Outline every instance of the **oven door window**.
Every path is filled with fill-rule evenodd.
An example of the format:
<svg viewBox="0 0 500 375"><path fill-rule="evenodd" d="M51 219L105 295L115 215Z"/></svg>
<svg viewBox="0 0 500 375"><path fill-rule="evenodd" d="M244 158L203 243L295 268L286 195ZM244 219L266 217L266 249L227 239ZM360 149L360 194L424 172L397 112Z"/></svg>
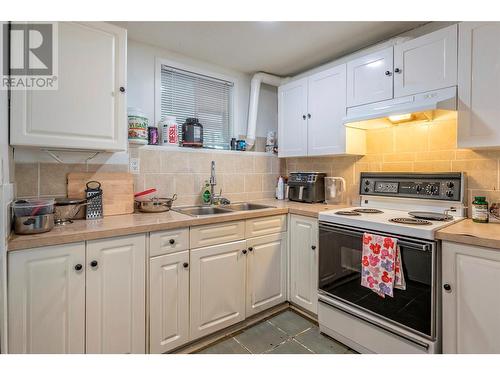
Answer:
<svg viewBox="0 0 500 375"><path fill-rule="evenodd" d="M406 282L406 290L394 289L394 297L387 296L382 298L368 288L361 286L361 271L362 233L320 229L319 275L319 289L333 297L370 311L380 316L413 329L431 337L432 311L432 252L408 246L400 246L404 274Z"/></svg>

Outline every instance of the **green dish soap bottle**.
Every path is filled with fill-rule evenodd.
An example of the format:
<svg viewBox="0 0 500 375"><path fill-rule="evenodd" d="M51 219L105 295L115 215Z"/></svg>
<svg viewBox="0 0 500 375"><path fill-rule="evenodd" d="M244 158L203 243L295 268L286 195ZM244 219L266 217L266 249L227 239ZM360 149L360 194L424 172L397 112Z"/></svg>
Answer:
<svg viewBox="0 0 500 375"><path fill-rule="evenodd" d="M202 191L202 202L205 204L210 204L211 199L209 198L211 197L210 186L208 180L205 180L205 184Z"/></svg>

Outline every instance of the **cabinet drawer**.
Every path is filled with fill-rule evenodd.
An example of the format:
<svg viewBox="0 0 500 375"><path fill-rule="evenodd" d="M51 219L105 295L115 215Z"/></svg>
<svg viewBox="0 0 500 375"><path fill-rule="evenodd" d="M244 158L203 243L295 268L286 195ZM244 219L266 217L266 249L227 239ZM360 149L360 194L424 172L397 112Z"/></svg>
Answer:
<svg viewBox="0 0 500 375"><path fill-rule="evenodd" d="M286 215L279 215L273 216L260 218L250 219L246 221L246 225L245 236L247 238L261 236L276 233L282 232L286 231Z"/></svg>
<svg viewBox="0 0 500 375"><path fill-rule="evenodd" d="M150 237L150 257L161 255L169 254L189 249L189 229L187 228L180 229L156 232L151 232Z"/></svg>
<svg viewBox="0 0 500 375"><path fill-rule="evenodd" d="M202 247L225 243L234 241L243 240L245 237L245 221L233 221L231 222L213 224L190 228L190 246L192 249Z"/></svg>

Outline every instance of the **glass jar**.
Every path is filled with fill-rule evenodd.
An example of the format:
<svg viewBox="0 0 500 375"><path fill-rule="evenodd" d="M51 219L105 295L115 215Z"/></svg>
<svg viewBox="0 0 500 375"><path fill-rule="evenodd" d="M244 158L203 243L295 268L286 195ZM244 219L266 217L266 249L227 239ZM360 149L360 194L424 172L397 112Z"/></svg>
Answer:
<svg viewBox="0 0 500 375"><path fill-rule="evenodd" d="M486 201L486 197L480 196L476 196L473 201L472 204L472 219L474 222L481 223L489 223L488 202Z"/></svg>

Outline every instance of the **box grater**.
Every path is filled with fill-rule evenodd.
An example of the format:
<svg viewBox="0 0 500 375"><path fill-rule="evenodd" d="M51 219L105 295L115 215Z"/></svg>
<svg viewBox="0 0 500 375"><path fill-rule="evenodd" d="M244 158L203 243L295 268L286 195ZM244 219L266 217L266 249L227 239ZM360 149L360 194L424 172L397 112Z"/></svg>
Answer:
<svg viewBox="0 0 500 375"><path fill-rule="evenodd" d="M86 191L85 189L86 196L88 203L86 207L86 219L89 220L95 219L99 219L103 217L103 193L101 187L101 183L97 181L89 181L86 185Z"/></svg>

